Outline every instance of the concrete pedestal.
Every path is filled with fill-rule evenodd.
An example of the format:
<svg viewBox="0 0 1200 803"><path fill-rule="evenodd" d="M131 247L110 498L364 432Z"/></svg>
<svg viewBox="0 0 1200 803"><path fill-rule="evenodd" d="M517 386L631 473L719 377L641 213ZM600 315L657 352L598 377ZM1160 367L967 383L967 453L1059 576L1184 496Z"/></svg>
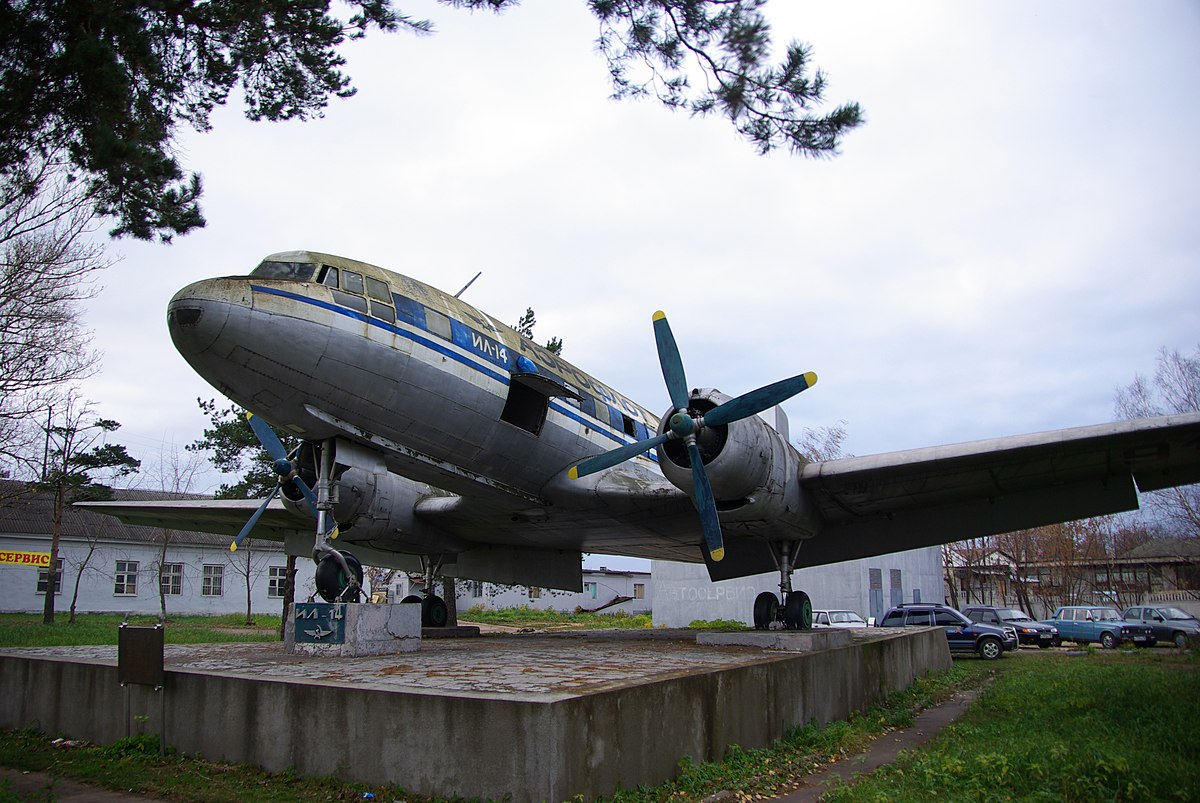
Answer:
<svg viewBox="0 0 1200 803"><path fill-rule="evenodd" d="M420 605L406 604L306 603L298 603L292 606L285 632L285 648L290 653L336 657L352 657L373 656L419 650L421 639Z"/></svg>

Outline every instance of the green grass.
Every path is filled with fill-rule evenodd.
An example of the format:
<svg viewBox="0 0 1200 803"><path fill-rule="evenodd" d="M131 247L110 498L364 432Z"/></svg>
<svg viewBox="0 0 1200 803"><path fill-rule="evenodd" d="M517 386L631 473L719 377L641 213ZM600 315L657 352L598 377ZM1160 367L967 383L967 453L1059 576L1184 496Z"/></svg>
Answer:
<svg viewBox="0 0 1200 803"><path fill-rule="evenodd" d="M78 614L74 623L68 623L66 614L59 612L53 625L42 624L42 614L0 614L0 647L44 647L98 645L117 645L119 627L126 618L120 614ZM165 626L164 642L178 644L261 641L279 641L279 616L258 615L253 626L246 626L244 613L216 616L169 616ZM148 616L130 616L127 624L144 626L157 623L159 618Z"/></svg>
<svg viewBox="0 0 1200 803"><path fill-rule="evenodd" d="M537 609L526 606L494 610L485 609L479 605L459 614L459 621L515 627L528 627L536 629L593 629L616 628L628 629L647 628L652 627L651 614L631 614L621 611L610 613L591 613L587 612L569 613Z"/></svg>
<svg viewBox="0 0 1200 803"><path fill-rule="evenodd" d="M1200 664L1195 657L1156 649L1141 651L1095 651L1083 657L1018 654L1001 661L1003 670L961 721L946 729L926 747L825 798L834 801L917 800L978 800L1159 801L1200 799Z"/></svg>

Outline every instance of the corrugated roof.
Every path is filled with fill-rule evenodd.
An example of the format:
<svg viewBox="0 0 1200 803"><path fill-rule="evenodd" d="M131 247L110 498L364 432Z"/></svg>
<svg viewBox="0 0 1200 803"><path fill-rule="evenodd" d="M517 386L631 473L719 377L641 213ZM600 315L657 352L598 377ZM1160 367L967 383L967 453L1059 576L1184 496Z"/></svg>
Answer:
<svg viewBox="0 0 1200 803"><path fill-rule="evenodd" d="M222 535L124 524L116 518L94 512L68 504L64 509L61 536L69 538L94 538L104 541L126 541L148 543L162 543L164 531L171 544L227 547L230 539ZM30 492L24 483L4 479L0 484L0 537L8 535L49 535L52 529L54 494L50 492ZM135 489L114 489L113 500L154 501L188 499L208 499L212 497L195 494L181 494ZM260 539L254 542L256 549L281 550L282 544Z"/></svg>

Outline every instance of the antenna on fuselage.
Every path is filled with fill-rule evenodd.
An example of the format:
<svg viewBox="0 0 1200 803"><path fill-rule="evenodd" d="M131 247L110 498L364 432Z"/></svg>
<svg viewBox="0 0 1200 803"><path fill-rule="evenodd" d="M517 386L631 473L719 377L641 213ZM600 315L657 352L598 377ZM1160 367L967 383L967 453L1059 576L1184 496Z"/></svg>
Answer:
<svg viewBox="0 0 1200 803"><path fill-rule="evenodd" d="M477 278L478 279L482 272L480 271L475 274L475 275L465 286L456 293L454 295L455 298L459 298L474 282Z"/></svg>

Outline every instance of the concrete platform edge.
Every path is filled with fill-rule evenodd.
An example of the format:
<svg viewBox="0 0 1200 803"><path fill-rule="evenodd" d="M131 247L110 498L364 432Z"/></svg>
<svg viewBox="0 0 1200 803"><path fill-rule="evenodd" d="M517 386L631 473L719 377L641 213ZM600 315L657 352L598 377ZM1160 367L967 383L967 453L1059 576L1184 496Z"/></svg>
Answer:
<svg viewBox="0 0 1200 803"><path fill-rule="evenodd" d="M570 696L495 699L260 679L245 676L166 671L165 726L167 744L183 752L308 775L329 775L371 783L391 783L423 795L489 799L564 800L580 793L588 799L644 784L654 785L673 777L684 755L699 761L720 760L733 744L746 748L764 747L796 725L840 720L911 684L913 679L951 666L943 633L933 629L853 641L849 647L801 653L778 653L731 667ZM0 726L33 726L47 733L105 743L127 735L126 696L131 717L147 717L145 732L159 733L160 693L148 687L118 685L116 666L0 653Z"/></svg>

